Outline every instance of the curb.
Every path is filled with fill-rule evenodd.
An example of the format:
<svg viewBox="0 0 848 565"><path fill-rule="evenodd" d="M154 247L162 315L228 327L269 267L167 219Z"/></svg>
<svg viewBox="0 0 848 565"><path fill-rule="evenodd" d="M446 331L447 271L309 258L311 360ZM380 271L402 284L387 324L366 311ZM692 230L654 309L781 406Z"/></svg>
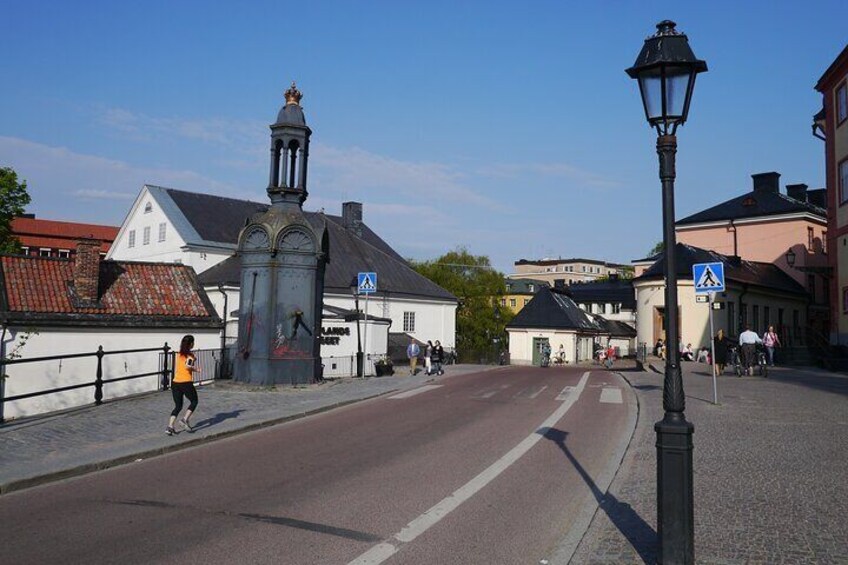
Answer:
<svg viewBox="0 0 848 565"><path fill-rule="evenodd" d="M582 508L579 515L571 529L560 541L551 556L547 561L550 565L567 565L571 563L575 554L583 542L602 507L610 489L615 481L621 469L635 437L641 415L641 403L638 395L629 379L620 371L612 372L618 376L629 386L635 400L635 410L632 420L632 428L630 434L617 445L612 460L601 472L599 476L606 485L603 489L603 499L600 501L590 498L590 502Z"/></svg>
<svg viewBox="0 0 848 565"><path fill-rule="evenodd" d="M87 463L68 469L10 481L0 485L0 496L22 490L119 466L139 460L151 458L193 447L209 442L303 418L349 405L369 400L397 392L397 388L396 389L357 399L343 401L331 404L300 413L249 424L241 428L213 433L170 445L122 456L93 463Z"/></svg>

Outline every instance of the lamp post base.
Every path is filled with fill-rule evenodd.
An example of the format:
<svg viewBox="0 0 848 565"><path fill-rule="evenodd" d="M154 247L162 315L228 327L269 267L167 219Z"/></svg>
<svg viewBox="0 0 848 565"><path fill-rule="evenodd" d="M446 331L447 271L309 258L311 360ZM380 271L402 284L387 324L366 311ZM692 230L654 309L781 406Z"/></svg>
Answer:
<svg viewBox="0 0 848 565"><path fill-rule="evenodd" d="M682 412L666 412L664 419L654 425L657 436L657 522L659 547L657 553L657 563L666 565L677 564L694 564L694 505L693 482L693 441L694 425L686 420Z"/></svg>
<svg viewBox="0 0 848 565"><path fill-rule="evenodd" d="M356 357L356 377L364 377L364 352L357 352Z"/></svg>

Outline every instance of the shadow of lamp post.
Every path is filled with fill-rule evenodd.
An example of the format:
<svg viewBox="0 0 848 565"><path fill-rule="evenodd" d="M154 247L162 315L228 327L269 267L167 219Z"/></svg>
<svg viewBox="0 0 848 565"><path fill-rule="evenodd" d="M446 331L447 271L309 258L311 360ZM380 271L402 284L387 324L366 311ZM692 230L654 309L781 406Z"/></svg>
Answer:
<svg viewBox="0 0 848 565"><path fill-rule="evenodd" d="M685 419L685 398L680 368L678 316L674 195L676 131L686 120L697 74L707 70L706 62L696 59L688 43L687 36L677 31L674 22L666 20L657 24L657 32L646 39L634 65L626 71L630 77L638 81L645 113L650 126L657 130L657 147L662 193L666 323L668 344L663 389L664 418L655 424L657 439L657 563L694 563L693 425Z"/></svg>
<svg viewBox="0 0 848 565"><path fill-rule="evenodd" d="M359 294L359 286L357 276L354 276L350 283L350 289L355 301L356 319L357 342L356 365L356 377L363 377L363 365L364 357L362 347L360 328Z"/></svg>

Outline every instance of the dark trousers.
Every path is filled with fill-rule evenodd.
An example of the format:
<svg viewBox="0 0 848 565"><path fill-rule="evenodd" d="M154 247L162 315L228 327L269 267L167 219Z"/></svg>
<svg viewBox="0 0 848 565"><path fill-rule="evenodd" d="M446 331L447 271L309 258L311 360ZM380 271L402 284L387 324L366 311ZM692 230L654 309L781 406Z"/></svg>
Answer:
<svg viewBox="0 0 848 565"><path fill-rule="evenodd" d="M195 411L198 403L198 397L197 392L192 382L188 382L184 383L172 383L172 394L175 405L175 407L171 414L172 416L177 417L182 409L183 405L183 397L187 397L190 403L189 408L193 413Z"/></svg>
<svg viewBox="0 0 848 565"><path fill-rule="evenodd" d="M744 367L749 368L756 364L756 344L742 344L741 347L742 355L742 359Z"/></svg>

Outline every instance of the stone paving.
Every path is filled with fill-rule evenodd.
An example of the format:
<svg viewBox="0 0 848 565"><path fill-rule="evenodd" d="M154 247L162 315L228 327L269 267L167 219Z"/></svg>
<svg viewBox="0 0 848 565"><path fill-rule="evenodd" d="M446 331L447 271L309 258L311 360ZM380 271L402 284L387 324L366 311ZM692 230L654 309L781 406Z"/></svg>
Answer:
<svg viewBox="0 0 848 565"><path fill-rule="evenodd" d="M718 380L719 405L713 405L712 379L705 364L683 363L687 419L694 423L695 553L696 563L725 564L790 564L811 563L848 564L848 377L813 369L775 368L767 378L722 376ZM654 423L662 418L662 364L653 363L658 372L622 372L637 392L641 411L634 437L613 484L570 563L654 563L656 558L656 456Z"/></svg>
<svg viewBox="0 0 848 565"><path fill-rule="evenodd" d="M419 386L431 380L497 368L493 366L467 365L446 366L446 376L432 377L420 372L415 376L408 376L408 369L398 367L395 376L376 378L329 380L323 384L304 387L252 387L225 381L199 387L199 410L192 419L195 433L182 432L169 438L164 432L173 403L170 391L118 400L47 416L12 421L0 427L0 494L160 454L210 440L300 417L353 402Z"/></svg>

